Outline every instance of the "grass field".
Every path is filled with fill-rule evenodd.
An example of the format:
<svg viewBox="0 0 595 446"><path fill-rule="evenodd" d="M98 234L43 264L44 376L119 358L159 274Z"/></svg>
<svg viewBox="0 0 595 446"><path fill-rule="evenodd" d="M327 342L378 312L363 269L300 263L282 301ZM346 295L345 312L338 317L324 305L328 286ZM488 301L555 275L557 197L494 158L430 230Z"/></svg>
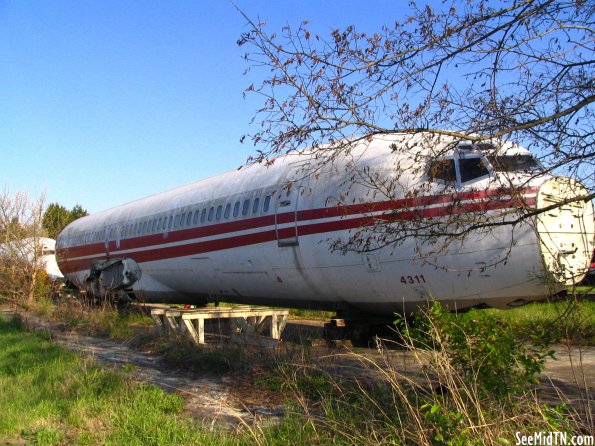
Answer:
<svg viewBox="0 0 595 446"><path fill-rule="evenodd" d="M291 412L277 425L243 425L239 422L236 430L222 430L190 417L184 412L184 399L174 394L168 394L153 385L135 383L127 370L106 370L90 359L67 350L52 342L47 335L26 331L18 320L5 321L0 314L0 420L0 444L75 445L181 445L220 446L320 444L322 439L330 440L324 444L334 444L326 434L318 434L311 423L300 414Z"/></svg>
<svg viewBox="0 0 595 446"><path fill-rule="evenodd" d="M583 300L577 301L569 299L552 302L531 303L521 307L507 310L488 309L471 311L461 316L465 318L473 318L477 311L486 312L492 314L504 323L510 325L515 333L519 336L527 337L533 335L546 333L560 340L567 340L574 344L589 345L595 345L595 301Z"/></svg>
<svg viewBox="0 0 595 446"><path fill-rule="evenodd" d="M307 360L306 352L277 363L260 378L262 388L271 382L286 395L286 417L276 426L259 425L242 426L236 431L213 431L184 413L184 400L150 385L135 383L127 370L105 370L92 361L59 347L42 334L27 332L18 322L0 320L0 444L68 445L72 444L190 445L399 444L473 444L474 436L483 437L485 444L507 438L523 426L532 426L536 429L580 431L567 416L564 408L546 407L531 400L531 393L508 398L505 403L496 398L479 398L451 362L444 362L431 376L447 377L450 390L447 397L412 386L395 371L370 364L372 373L385 375L388 380L373 384L334 377ZM504 325L515 327L516 335L523 337L554 328L560 336L594 340L595 303L588 301L575 302L568 300L549 304L533 304L513 310L473 310L458 316L471 324L482 315L492 315ZM152 323L150 318L136 312L119 313L112 309L72 311L72 304L66 310L43 304L42 312L57 317L68 327L120 339ZM505 353L516 354L515 348L508 348ZM233 363L253 361L234 358ZM219 358L223 353L209 352Z"/></svg>
<svg viewBox="0 0 595 446"><path fill-rule="evenodd" d="M186 444L209 445L235 445L249 443L251 438L208 432L200 426L184 417L184 402L179 396L167 394L154 386L134 383L125 371L113 371L103 370L92 361L64 349L48 340L46 336L24 331L18 322L0 320L0 427L1 444L84 445L110 444L117 445L177 445Z"/></svg>

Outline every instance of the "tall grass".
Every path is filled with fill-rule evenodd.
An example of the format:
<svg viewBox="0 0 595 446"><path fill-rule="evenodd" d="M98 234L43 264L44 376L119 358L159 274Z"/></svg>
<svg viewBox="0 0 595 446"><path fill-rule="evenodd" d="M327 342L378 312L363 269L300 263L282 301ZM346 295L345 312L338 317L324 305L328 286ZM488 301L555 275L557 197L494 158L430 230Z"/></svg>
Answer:
<svg viewBox="0 0 595 446"><path fill-rule="evenodd" d="M200 423L182 420L183 404L176 400L159 403L163 393L148 386L134 387L139 396L114 397L107 391L110 406L116 400L135 409L107 410L103 404L83 405L85 417L93 428L86 429L66 402L48 403L54 410L50 415L38 414L14 437L68 443L73 439L80 444L102 443L161 444L235 444L282 445L305 444L340 445L413 444L429 445L514 444L515 432L567 431L571 433L588 432L593 429L592 421L586 420L562 403L551 406L541 401L536 389L537 376L550 352L549 343L561 338L579 340L592 339L595 311L593 302L567 301L548 304L535 304L509 311L473 310L462 315L452 315L438 308L414 325L401 325L401 345L415 361L413 366L405 371L389 341L379 341L375 354L340 353L336 363L311 351L307 346L296 346L274 354L233 346L197 348L184 339L152 339L160 352L172 361L198 372L231 373L238 379L253 383L258 388L272 389L283 394L286 400L286 417L277 425L262 424L244 425L238 432L210 433L202 429ZM118 315L114 309L104 308L93 312L77 306L49 310L69 324L112 336L126 336L127 331L152 324L149 317L132 313ZM97 368L78 358L92 374L83 387L96 388L92 383L107 379L107 390L114 385ZM134 413L150 410L144 406L146 400L155 412L135 418ZM119 373L117 379L131 383L125 373ZM103 433L98 437L93 437L96 430ZM3 357L0 353L0 377ZM77 394L86 395L87 391L79 390ZM346 363L358 365L343 368ZM59 377L65 383L72 379ZM8 408L0 403L0 411Z"/></svg>
<svg viewBox="0 0 595 446"><path fill-rule="evenodd" d="M359 361L359 373L337 374L335 364L323 364L310 360L281 364L279 371L286 377L280 387L291 391L297 404L293 408L294 415L303 419L301 426L308 431L317 444L369 445L386 444L437 445L459 445L514 444L516 431L522 433L564 431L575 434L593 432L592 420L581 416L561 402L557 405L548 405L541 401L536 389L537 377L550 353L548 342L538 339L531 343L516 337L512 329L488 312L463 319L436 306L414 327L407 324L401 327L402 345L413 358L413 366L404 371L397 353L387 348L387 341L378 341L376 357L349 353L349 361Z"/></svg>

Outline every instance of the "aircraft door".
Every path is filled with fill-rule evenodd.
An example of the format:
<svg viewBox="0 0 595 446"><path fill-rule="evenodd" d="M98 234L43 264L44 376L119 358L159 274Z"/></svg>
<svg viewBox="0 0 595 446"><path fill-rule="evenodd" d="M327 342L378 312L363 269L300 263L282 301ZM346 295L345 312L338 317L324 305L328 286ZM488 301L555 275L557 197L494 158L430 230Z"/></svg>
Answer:
<svg viewBox="0 0 595 446"><path fill-rule="evenodd" d="M297 223L297 206L299 194L299 188L293 187L284 187L279 190L276 198L275 217L275 227L278 244L279 247L290 247L299 245L299 241Z"/></svg>
<svg viewBox="0 0 595 446"><path fill-rule="evenodd" d="M110 227L108 226L106 226L103 233L104 237L104 242L105 252L108 258L109 256L109 245Z"/></svg>

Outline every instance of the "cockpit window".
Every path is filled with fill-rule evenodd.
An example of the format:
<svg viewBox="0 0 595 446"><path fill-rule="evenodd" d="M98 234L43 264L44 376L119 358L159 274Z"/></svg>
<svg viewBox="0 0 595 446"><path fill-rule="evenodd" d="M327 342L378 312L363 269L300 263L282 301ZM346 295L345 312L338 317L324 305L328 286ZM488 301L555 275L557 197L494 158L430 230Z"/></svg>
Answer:
<svg viewBox="0 0 595 446"><path fill-rule="evenodd" d="M461 158L459 161L459 166L461 177L461 182L465 182L482 177L489 174L488 170L480 157L474 157L472 158Z"/></svg>
<svg viewBox="0 0 595 446"><path fill-rule="evenodd" d="M442 159L440 160L435 160L431 162L429 168L428 172L428 176L430 180L440 180L448 182L456 182L456 174L454 162L454 159Z"/></svg>
<svg viewBox="0 0 595 446"><path fill-rule="evenodd" d="M538 171L542 169L532 155L524 154L519 154L515 155L489 156L487 157L494 170L500 172L529 171Z"/></svg>

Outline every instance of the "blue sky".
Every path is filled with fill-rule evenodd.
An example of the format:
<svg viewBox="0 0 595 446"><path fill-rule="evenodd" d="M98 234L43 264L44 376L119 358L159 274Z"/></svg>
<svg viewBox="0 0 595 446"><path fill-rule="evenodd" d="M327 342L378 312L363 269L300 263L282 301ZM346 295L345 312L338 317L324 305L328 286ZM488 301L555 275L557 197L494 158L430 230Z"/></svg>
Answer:
<svg viewBox="0 0 595 446"><path fill-rule="evenodd" d="M78 202L91 213L241 166L254 149L250 144L239 144L240 137L251 130L250 120L259 104L254 96L243 99L243 89L258 78L242 75L247 66L243 59L244 48L237 47L236 41L246 28L244 19L229 1L221 0L187 1L39 0L0 0L0 186L12 191L25 190L34 196L45 191L47 203L56 202L70 208ZM279 29L284 24L296 25L303 19L309 19L314 32L328 33L334 28L354 24L363 31L372 31L399 18L406 6L406 1L259 1L237 0L236 4L249 16L266 21L269 29Z"/></svg>

